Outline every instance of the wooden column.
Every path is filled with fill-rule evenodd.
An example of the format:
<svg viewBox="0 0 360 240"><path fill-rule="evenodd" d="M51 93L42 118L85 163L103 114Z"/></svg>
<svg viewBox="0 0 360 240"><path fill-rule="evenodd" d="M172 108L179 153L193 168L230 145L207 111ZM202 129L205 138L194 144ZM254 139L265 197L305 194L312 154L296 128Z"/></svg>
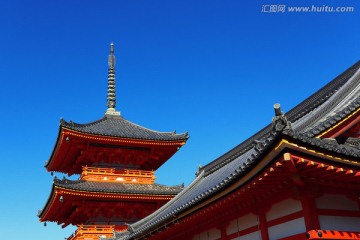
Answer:
<svg viewBox="0 0 360 240"><path fill-rule="evenodd" d="M305 224L306 228L307 231L320 229L320 224L317 211L316 203L315 201L315 197L310 194L306 191L299 191L299 198L301 202L303 211Z"/></svg>
<svg viewBox="0 0 360 240"><path fill-rule="evenodd" d="M223 225L222 223L219 229L221 233L221 240L228 240L226 229L227 228L227 224L224 223Z"/></svg>
<svg viewBox="0 0 360 240"><path fill-rule="evenodd" d="M267 224L266 215L265 211L259 211L258 215L259 219L260 230L261 234L261 240L269 240L268 229Z"/></svg>

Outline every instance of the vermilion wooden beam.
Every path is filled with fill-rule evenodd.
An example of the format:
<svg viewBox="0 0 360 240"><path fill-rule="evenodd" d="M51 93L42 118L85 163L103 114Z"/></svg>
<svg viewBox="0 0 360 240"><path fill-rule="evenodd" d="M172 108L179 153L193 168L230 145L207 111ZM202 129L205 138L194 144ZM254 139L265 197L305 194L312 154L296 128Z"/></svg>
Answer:
<svg viewBox="0 0 360 240"><path fill-rule="evenodd" d="M360 239L360 232L349 232L345 231L319 230L310 230L312 231L308 231L307 236L308 239L330 239L336 240L351 239Z"/></svg>
<svg viewBox="0 0 360 240"><path fill-rule="evenodd" d="M335 138L342 135L347 131L360 122L360 111L358 111L358 112L338 125L339 126L336 126L328 132L324 134L320 134L320 137L325 138Z"/></svg>

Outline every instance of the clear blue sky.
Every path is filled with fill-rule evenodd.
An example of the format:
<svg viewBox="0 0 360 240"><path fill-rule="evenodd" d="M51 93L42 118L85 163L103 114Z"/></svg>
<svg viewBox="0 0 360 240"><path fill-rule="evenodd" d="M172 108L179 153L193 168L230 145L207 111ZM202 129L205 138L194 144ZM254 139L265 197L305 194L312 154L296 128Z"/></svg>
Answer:
<svg viewBox="0 0 360 240"><path fill-rule="evenodd" d="M63 239L75 231L70 226L64 230L52 222L46 227L38 222L37 211L43 207L50 193L52 178L43 166L49 158L57 137L60 117L80 123L86 123L101 118L106 110L107 60L110 42L114 42L117 61L117 107L125 118L140 125L159 131L189 131L190 138L187 144L157 172L158 183L173 185L184 182L186 186L192 181L199 165L205 165L259 130L271 121L274 103L279 101L286 112L360 59L360 4L358 0L328 1L270 0L242 1L238 0L174 1L137 0L107 1L35 1L1 0L0 5L0 99L1 119L0 158L2 165L2 189L0 193L1 235L19 239ZM261 13L262 8L279 4L288 6L349 6L355 8L353 13Z"/></svg>

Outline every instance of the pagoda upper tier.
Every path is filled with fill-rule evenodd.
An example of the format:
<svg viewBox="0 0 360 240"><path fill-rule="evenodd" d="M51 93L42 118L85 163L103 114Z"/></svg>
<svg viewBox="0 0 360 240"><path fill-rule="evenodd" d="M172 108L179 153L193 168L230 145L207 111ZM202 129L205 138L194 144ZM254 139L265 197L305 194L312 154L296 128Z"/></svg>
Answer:
<svg viewBox="0 0 360 240"><path fill-rule="evenodd" d="M86 124L81 124L70 122L60 119L60 126L57 140L49 161L45 165L47 171L53 171L66 173L69 175L82 173L82 166L97 167L110 167L128 169L156 170L176 152L181 146L185 144L188 138L188 133L178 134L174 132L160 132L151 130L130 122L119 115L106 114L100 120Z"/></svg>

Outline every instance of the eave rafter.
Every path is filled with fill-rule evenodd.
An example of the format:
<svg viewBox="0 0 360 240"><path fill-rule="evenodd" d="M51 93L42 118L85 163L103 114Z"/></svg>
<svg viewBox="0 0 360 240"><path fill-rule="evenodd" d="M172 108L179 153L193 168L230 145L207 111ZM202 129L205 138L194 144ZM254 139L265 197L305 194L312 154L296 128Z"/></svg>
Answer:
<svg viewBox="0 0 360 240"><path fill-rule="evenodd" d="M343 166L339 164L333 163L326 163L298 156L292 154L288 156L295 163L299 173L303 179L307 179L307 181L314 182L320 182L328 185L341 186L341 185L349 187L352 186L356 189L360 183L360 170L352 169L349 167ZM341 182L336 180L341 179Z"/></svg>

